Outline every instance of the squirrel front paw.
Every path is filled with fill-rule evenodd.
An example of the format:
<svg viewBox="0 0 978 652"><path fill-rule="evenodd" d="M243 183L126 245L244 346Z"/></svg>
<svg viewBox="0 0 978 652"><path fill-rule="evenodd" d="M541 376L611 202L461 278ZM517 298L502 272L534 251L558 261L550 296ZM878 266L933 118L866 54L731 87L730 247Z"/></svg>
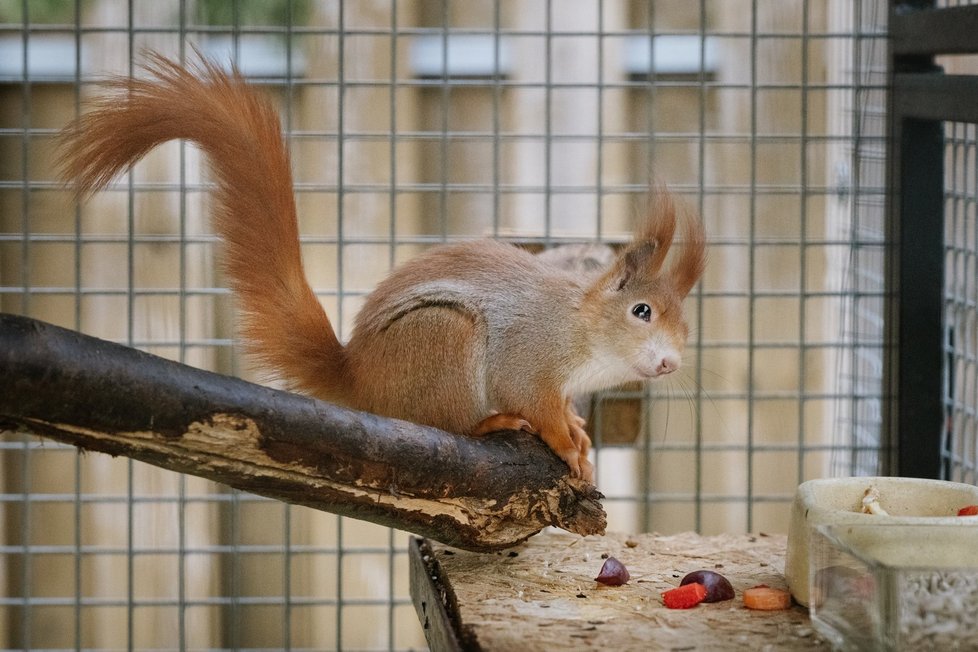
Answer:
<svg viewBox="0 0 978 652"><path fill-rule="evenodd" d="M575 465L565 458L571 468L573 477L580 477L590 483L594 484L594 468L588 458L588 453L591 447L591 439L585 430L586 420L577 414L572 401L568 399L565 404L564 414L570 438L577 450L577 469L575 473ZM568 457L573 457L573 452L570 452Z"/></svg>
<svg viewBox="0 0 978 652"><path fill-rule="evenodd" d="M583 425L584 421L582 418L579 423L567 421L567 430L562 433L553 434L553 431L541 430L540 436L547 444L570 468L571 478L580 478L594 485L594 466L586 456L591 447L591 439L584 430Z"/></svg>
<svg viewBox="0 0 978 652"><path fill-rule="evenodd" d="M506 430L520 430L539 435L543 440L568 466L572 477L579 478L593 484L594 476L594 468L588 458L591 441L584 428L585 421L574 412L569 406L564 412L563 423L557 418L557 428L548 428L543 424L539 430L519 414L505 413L495 413L484 419L471 431L470 436L481 436L494 432Z"/></svg>
<svg viewBox="0 0 978 652"><path fill-rule="evenodd" d="M581 456L586 457L591 447L591 440L584 428L586 424L586 420L578 415L571 400L567 400L565 407L565 417L571 439L579 451Z"/></svg>

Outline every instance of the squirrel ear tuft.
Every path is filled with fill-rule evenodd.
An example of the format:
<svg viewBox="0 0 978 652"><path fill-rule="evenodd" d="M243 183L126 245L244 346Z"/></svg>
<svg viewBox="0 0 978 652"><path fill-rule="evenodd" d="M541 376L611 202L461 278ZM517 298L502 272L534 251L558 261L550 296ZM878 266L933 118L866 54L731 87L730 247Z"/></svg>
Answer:
<svg viewBox="0 0 978 652"><path fill-rule="evenodd" d="M684 218L682 243L680 253L673 263L669 274L678 291L682 296L686 296L697 283L704 272L706 261L705 231L701 222L685 213Z"/></svg>
<svg viewBox="0 0 978 652"><path fill-rule="evenodd" d="M677 205L674 195L663 186L655 186L650 194L646 219L637 231L635 237L636 243L643 241L654 243L656 247L655 255L648 261L650 273L654 275L659 272L671 247L676 229Z"/></svg>
<svg viewBox="0 0 978 652"><path fill-rule="evenodd" d="M634 239L609 272L609 282L617 291L623 289L637 278L647 281L654 279L660 272L673 240L676 226L676 206L673 196L664 187L655 187L649 199L649 205L646 218L637 230Z"/></svg>
<svg viewBox="0 0 978 652"><path fill-rule="evenodd" d="M659 276L674 239L678 219L682 221L683 239L681 250L664 277L673 283L682 296L687 295L698 281L705 269L705 235L702 224L677 203L673 195L659 186L651 197L648 217L637 232L634 240L592 287L610 291L622 291L636 282L650 282Z"/></svg>

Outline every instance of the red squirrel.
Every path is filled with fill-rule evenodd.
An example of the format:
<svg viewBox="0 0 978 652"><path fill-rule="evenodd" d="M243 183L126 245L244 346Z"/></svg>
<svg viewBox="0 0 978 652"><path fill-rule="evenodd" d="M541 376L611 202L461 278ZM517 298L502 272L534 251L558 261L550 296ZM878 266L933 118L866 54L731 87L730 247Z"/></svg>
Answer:
<svg viewBox="0 0 978 652"><path fill-rule="evenodd" d="M157 145L176 138L194 142L206 153L217 181L213 222L224 243L223 262L242 311L240 331L248 351L296 390L346 406L473 436L508 428L537 433L568 466L572 475L593 483L593 468L587 457L591 442L570 400L574 395L668 375L678 370L688 331L681 303L700 278L705 265L705 237L701 224L678 208L668 193L660 191L632 243L600 274L571 273L513 245L490 240L441 245L395 269L367 298L346 346L340 342L303 272L289 157L277 113L270 101L241 78L206 60L186 68L159 55L149 55L146 79L120 79L109 83L110 92L64 131L63 174L84 195L99 190ZM677 214L683 230L683 246L667 270L663 266L677 226Z"/></svg>

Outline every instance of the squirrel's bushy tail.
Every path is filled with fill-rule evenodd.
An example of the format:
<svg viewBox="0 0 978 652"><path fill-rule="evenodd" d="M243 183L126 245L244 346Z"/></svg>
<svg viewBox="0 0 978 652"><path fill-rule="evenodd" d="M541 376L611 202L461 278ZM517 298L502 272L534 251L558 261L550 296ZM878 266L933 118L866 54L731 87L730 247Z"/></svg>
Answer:
<svg viewBox="0 0 978 652"><path fill-rule="evenodd" d="M98 190L156 146L174 138L196 142L207 155L217 183L213 224L225 242L224 264L243 313L241 332L251 353L291 385L321 398L345 402L349 385L344 350L306 279L302 265L289 160L277 113L268 100L244 83L237 71L228 74L206 60L188 70L160 55L150 55L147 65L148 79L118 79L107 84L109 92L64 132L63 176L75 184L80 196Z"/></svg>

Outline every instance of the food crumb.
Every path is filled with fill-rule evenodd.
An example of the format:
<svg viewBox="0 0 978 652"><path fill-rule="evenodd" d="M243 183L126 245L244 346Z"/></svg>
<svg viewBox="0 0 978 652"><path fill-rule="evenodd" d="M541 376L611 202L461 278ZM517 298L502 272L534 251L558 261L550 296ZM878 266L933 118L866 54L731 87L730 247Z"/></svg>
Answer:
<svg viewBox="0 0 978 652"><path fill-rule="evenodd" d="M861 503L862 507L861 512L863 513L886 516L890 515L883 509L879 503L880 495L878 488L874 485L870 485L865 491Z"/></svg>

